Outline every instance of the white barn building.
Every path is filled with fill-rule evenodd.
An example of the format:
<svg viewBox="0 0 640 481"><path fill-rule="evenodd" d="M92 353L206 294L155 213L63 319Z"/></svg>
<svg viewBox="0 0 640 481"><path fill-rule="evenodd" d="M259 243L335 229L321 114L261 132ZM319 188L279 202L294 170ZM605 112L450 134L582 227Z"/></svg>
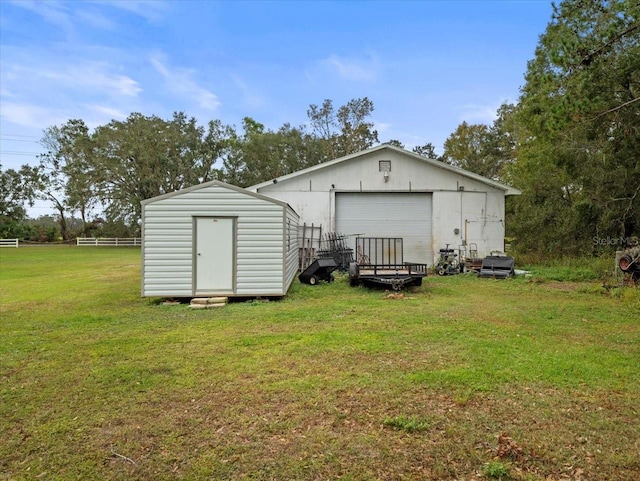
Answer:
<svg viewBox="0 0 640 481"><path fill-rule="evenodd" d="M298 215L290 206L283 202L218 181L213 181L142 201L142 295L150 297L245 296L282 296L286 294L297 272L298 266Z"/></svg>
<svg viewBox="0 0 640 481"><path fill-rule="evenodd" d="M327 162L250 187L248 190L288 203L300 214L300 223L322 225L324 231L332 231L350 235L355 249L355 237L400 237L404 239L404 261L434 264L441 248L475 244L480 256L504 249L505 219L505 196L521 194L519 190L465 170L389 145L381 145L376 147Z"/></svg>

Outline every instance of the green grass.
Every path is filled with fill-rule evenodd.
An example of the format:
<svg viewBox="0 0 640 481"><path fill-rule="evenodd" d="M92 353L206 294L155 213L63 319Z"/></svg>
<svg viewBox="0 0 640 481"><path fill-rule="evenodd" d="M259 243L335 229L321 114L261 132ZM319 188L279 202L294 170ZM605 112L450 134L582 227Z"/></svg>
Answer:
<svg viewBox="0 0 640 481"><path fill-rule="evenodd" d="M501 462L497 461L492 461L483 465L482 471L484 475L487 479L494 479L506 481L506 480L510 479L508 466Z"/></svg>
<svg viewBox="0 0 640 481"><path fill-rule="evenodd" d="M349 287L345 277L314 287L294 283L289 295L281 301L234 302L219 310L193 311L185 305L167 306L140 297L140 251L133 248L36 247L0 250L0 479L105 479L109 480L152 479L446 479L499 478L501 465L512 479L636 479L640 477L638 412L640 408L640 289L604 289L600 281L567 282L553 278L556 266L540 267L535 277L499 281L468 276L428 277L422 287L391 299L384 292ZM497 439L507 439L517 448L517 457L495 444Z"/></svg>
<svg viewBox="0 0 640 481"><path fill-rule="evenodd" d="M521 262L518 268L530 271L532 276L538 281L556 281L579 282L586 282L602 280L606 282L611 282L614 277L614 269L615 265L613 252L597 257L592 257L568 258L548 260L544 264L536 263L531 263L532 259L527 258L531 256L523 256L524 263Z"/></svg>
<svg viewBox="0 0 640 481"><path fill-rule="evenodd" d="M430 429L432 425L431 421L427 418L423 418L400 416L385 419L383 423L386 426L408 432L426 431Z"/></svg>

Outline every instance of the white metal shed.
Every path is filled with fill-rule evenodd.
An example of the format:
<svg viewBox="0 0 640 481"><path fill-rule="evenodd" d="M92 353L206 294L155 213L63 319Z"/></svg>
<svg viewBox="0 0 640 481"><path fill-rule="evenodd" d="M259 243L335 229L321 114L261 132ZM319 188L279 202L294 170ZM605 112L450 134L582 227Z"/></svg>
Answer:
<svg viewBox="0 0 640 481"><path fill-rule="evenodd" d="M206 183L142 201L142 297L250 296L282 296L286 294L297 272L298 266L298 230L299 216L288 204L220 181Z"/></svg>

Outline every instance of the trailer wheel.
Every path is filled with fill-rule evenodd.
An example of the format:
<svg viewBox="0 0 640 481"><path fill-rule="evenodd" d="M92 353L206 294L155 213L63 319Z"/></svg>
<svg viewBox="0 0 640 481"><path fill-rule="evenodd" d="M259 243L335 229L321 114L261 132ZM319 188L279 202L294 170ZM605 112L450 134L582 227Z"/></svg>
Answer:
<svg viewBox="0 0 640 481"><path fill-rule="evenodd" d="M317 285L319 278L317 276L313 275L309 278L309 284L312 285Z"/></svg>
<svg viewBox="0 0 640 481"><path fill-rule="evenodd" d="M619 260L618 264L620 268L623 272L627 272L629 271L632 264L633 264L633 260L629 254L622 256Z"/></svg>
<svg viewBox="0 0 640 481"><path fill-rule="evenodd" d="M437 271L437 274L441 276L444 276L446 273L446 269L444 267L440 267Z"/></svg>
<svg viewBox="0 0 640 481"><path fill-rule="evenodd" d="M351 287L356 287L358 286L360 282L359 277L359 265L355 262L351 262L349 265L349 282Z"/></svg>

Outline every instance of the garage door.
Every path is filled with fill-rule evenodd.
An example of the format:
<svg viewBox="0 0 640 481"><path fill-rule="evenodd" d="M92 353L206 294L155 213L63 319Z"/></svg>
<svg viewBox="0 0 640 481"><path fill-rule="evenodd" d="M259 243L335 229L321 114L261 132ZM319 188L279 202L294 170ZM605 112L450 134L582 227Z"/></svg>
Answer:
<svg viewBox="0 0 640 481"><path fill-rule="evenodd" d="M342 233L353 235L352 243L355 248L355 235L362 237L403 237L404 262L427 262L430 266L433 262L431 241L432 235L432 198L430 193L336 193L336 231Z"/></svg>

